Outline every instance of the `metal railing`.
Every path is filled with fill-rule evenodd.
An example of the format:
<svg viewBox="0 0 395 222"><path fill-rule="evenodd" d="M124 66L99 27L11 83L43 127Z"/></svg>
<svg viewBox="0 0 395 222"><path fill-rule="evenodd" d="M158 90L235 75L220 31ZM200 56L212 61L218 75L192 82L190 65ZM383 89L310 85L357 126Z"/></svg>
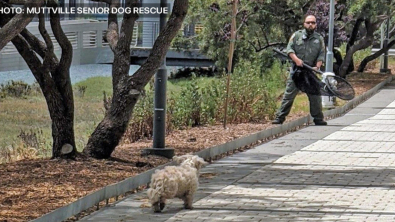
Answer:
<svg viewBox="0 0 395 222"><path fill-rule="evenodd" d="M108 25L106 21L88 20L66 20L61 22L62 28L73 47L73 61L72 65L89 64L96 64L96 60L99 55L104 52L109 51L109 44L105 41L103 37L106 34ZM27 65L16 49L12 42L9 42L0 52L0 71L4 71L28 69ZM134 27L131 45L132 49L138 45L138 39L141 35L140 24L136 23ZM46 27L54 46L55 54L59 56L61 53L61 49L52 32L49 24L46 24ZM33 22L27 26L28 30L39 39L43 41L43 39L38 30L38 23Z"/></svg>
<svg viewBox="0 0 395 222"><path fill-rule="evenodd" d="M72 21L62 21L62 27L68 39L72 45L73 49L88 48L104 47L108 47L108 43L103 38L107 30L107 22L87 21L76 23L77 20ZM13 44L10 41L0 52L0 54L18 54L18 52ZM131 48L136 47L138 42L139 30L139 26L137 22L134 27L131 45ZM28 30L32 32L38 39L43 40L42 36L38 32L34 26L34 22L33 24L29 25ZM54 50L57 51L61 49L55 38L52 32L48 29L50 37L54 45Z"/></svg>
<svg viewBox="0 0 395 222"><path fill-rule="evenodd" d="M395 49L389 49L388 54L389 55L394 56L395 54ZM372 53L374 53L380 50L380 48L372 48L371 52L372 50Z"/></svg>
<svg viewBox="0 0 395 222"><path fill-rule="evenodd" d="M73 47L73 61L72 65L91 64L96 64L99 58L104 56L110 60L111 51L109 48L109 44L103 38L106 34L108 25L107 21L89 20L61 20L62 28ZM153 20L147 20L137 21L134 27L131 45L130 46L131 48L151 48L153 45L159 33L159 21ZM12 43L10 41L0 52L0 71L4 71L28 69L26 64ZM187 36L191 36L201 31L203 27L196 25L189 25L181 29L180 32ZM51 30L49 23L46 23L46 27L54 45L55 54L59 56L61 52L61 49L54 36ZM26 28L34 35L41 40L43 39L39 32L37 22L32 22Z"/></svg>

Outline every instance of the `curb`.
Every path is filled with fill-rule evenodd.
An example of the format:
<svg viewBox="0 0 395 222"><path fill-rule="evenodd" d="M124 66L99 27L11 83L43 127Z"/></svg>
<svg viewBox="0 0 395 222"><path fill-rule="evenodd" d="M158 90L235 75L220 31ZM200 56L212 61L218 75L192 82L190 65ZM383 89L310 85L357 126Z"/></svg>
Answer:
<svg viewBox="0 0 395 222"><path fill-rule="evenodd" d="M392 76L389 77L385 80L363 94L356 97L341 107L336 108L331 110L324 111L324 117L331 118L333 118L343 114L349 110L354 108L358 105L372 96L377 93L377 91L383 87L386 84L390 83L395 77L395 76L390 75Z"/></svg>
<svg viewBox="0 0 395 222"><path fill-rule="evenodd" d="M149 170L133 177L128 178L122 181L105 187L63 207L59 208L36 219L31 221L34 222L63 221L73 216L98 204L102 201L115 197L117 200L117 197L137 188L150 182L151 176L156 170L164 168L165 166L174 165L174 162L171 162ZM221 154L238 149L238 148L252 144L260 140L265 140L292 131L296 130L304 125L308 125L312 122L312 118L308 115L282 125L278 126L241 138L213 147L202 150L195 154L205 159L209 159ZM358 96L341 107L330 110L324 111L324 117L329 118L334 118L343 114L356 106L375 94L382 87L393 80L395 76L391 76L362 95Z"/></svg>

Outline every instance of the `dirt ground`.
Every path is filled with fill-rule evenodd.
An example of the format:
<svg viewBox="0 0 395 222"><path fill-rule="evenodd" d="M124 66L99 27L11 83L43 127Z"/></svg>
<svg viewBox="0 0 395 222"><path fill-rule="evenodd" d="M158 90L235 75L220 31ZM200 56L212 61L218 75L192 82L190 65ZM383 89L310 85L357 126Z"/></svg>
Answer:
<svg viewBox="0 0 395 222"><path fill-rule="evenodd" d="M105 186L122 180L126 178L140 173L169 161L164 158L152 156L141 157L140 153L142 149L153 146L151 139L134 143L119 146L113 154L113 158L108 160L96 160L92 159L72 161L54 159L26 160L0 165L0 222L25 221L34 219L76 200ZM191 153L229 141L272 127L269 121L256 124L248 124L228 125L228 129L224 130L222 125L192 128L192 129L176 131L167 136L166 141L167 146L175 149L176 155ZM352 74L348 79L353 86L358 96L388 77L388 75L372 74ZM298 113L288 116L287 121L306 115L308 113Z"/></svg>

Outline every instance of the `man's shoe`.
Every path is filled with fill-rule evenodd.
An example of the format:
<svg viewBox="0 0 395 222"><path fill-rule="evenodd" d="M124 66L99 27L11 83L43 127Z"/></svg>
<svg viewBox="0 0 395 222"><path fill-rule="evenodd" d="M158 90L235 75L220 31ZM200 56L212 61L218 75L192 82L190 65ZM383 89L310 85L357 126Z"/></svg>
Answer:
<svg viewBox="0 0 395 222"><path fill-rule="evenodd" d="M316 120L318 121L314 121L315 125L327 125L327 122L322 120Z"/></svg>
<svg viewBox="0 0 395 222"><path fill-rule="evenodd" d="M281 124L285 121L283 121L277 118L271 122L273 123L271 124Z"/></svg>

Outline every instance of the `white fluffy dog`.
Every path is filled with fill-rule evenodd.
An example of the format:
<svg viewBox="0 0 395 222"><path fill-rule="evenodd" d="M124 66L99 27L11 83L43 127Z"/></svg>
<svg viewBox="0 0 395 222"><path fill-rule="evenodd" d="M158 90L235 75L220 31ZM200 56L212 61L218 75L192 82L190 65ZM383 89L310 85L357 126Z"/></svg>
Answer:
<svg viewBox="0 0 395 222"><path fill-rule="evenodd" d="M181 165L177 166L168 166L163 169L155 171L151 179L150 187L147 192L149 198L155 213L156 212L160 212L164 209L165 205L166 199L171 199L176 197L182 199L184 202L184 209L192 209L192 205L194 194L198 187L199 181L198 183L199 171L202 166L207 163L201 158L195 155L182 155L184 156L173 157L173 160L177 163Z"/></svg>

